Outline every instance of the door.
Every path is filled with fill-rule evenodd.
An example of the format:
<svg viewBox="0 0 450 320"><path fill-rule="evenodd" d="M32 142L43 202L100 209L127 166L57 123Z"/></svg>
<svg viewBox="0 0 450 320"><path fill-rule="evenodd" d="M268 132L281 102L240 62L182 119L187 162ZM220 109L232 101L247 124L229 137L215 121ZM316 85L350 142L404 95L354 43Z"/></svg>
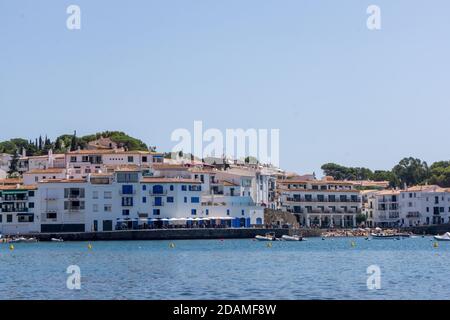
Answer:
<svg viewBox="0 0 450 320"><path fill-rule="evenodd" d="M112 220L103 220L103 231L112 231Z"/></svg>

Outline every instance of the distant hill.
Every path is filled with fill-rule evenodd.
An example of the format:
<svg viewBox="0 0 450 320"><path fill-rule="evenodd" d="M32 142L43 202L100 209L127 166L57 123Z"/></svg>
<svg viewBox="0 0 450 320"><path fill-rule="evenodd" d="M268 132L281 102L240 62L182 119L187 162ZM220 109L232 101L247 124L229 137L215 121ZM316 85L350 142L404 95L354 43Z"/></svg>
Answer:
<svg viewBox="0 0 450 320"><path fill-rule="evenodd" d="M73 134L65 134L58 137L52 142L47 136L35 138L34 141L21 138L17 138L6 141L0 142L0 153L4 153L13 154L17 152L21 154L23 149L25 149L27 156L46 155L51 148L56 153L62 153L79 149L115 148L113 147L122 148L131 151L145 151L149 150L148 146L141 140L130 136L124 132L116 131L106 131L80 137L77 137L76 132ZM155 150L154 146L151 150Z"/></svg>

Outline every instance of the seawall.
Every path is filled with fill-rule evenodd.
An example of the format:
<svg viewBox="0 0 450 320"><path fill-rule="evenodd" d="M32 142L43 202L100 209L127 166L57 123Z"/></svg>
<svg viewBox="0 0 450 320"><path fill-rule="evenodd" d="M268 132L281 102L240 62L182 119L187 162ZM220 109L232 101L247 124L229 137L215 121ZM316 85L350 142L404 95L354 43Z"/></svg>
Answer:
<svg viewBox="0 0 450 320"><path fill-rule="evenodd" d="M442 224L440 225L420 226L414 227L402 228L403 231L412 232L415 234L422 235L422 234L429 235L433 235L442 234L446 232L450 232L450 224Z"/></svg>
<svg viewBox="0 0 450 320"><path fill-rule="evenodd" d="M257 228L219 229L163 229L141 230L114 231L106 232L91 232L69 233L45 233L27 234L26 237L35 237L41 241L51 241L52 238L61 238L65 241L103 241L126 240L176 240L199 239L230 239L253 238L257 235L264 235L269 232L275 232L277 238L289 234L289 229L269 229Z"/></svg>

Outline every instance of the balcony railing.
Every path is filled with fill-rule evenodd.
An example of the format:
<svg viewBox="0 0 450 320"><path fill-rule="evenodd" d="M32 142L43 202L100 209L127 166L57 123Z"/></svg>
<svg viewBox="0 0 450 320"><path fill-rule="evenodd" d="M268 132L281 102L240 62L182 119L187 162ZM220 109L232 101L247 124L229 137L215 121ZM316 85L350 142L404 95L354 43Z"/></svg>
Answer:
<svg viewBox="0 0 450 320"><path fill-rule="evenodd" d="M320 199L314 198L310 199L304 198L299 198L287 197L286 200L288 202L305 202L309 203L313 202L334 203L357 203L361 202L361 198L355 199L338 199L340 198L332 199L325 199L327 198Z"/></svg>
<svg viewBox="0 0 450 320"><path fill-rule="evenodd" d="M25 213L29 211L29 209L27 208L2 208L1 212L2 211L4 213Z"/></svg>
<svg viewBox="0 0 450 320"><path fill-rule="evenodd" d="M167 190L160 191L158 192L153 192L151 189L149 192L150 196L160 196L167 195Z"/></svg>

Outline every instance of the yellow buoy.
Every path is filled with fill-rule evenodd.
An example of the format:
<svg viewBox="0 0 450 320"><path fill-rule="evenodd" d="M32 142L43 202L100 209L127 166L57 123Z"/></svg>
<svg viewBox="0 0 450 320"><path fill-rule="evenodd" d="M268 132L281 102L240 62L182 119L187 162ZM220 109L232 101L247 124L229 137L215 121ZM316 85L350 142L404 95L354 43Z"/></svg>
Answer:
<svg viewBox="0 0 450 320"><path fill-rule="evenodd" d="M11 251L15 249L14 245L12 244L10 244L9 248Z"/></svg>
<svg viewBox="0 0 450 320"><path fill-rule="evenodd" d="M175 248L175 244L174 243L170 243L169 246L171 248Z"/></svg>
<svg viewBox="0 0 450 320"><path fill-rule="evenodd" d="M93 247L92 244L89 243L88 245L88 249L91 250L92 250Z"/></svg>
<svg viewBox="0 0 450 320"><path fill-rule="evenodd" d="M438 248L439 244L438 246L438 242L434 242L433 246L434 248Z"/></svg>
<svg viewBox="0 0 450 320"><path fill-rule="evenodd" d="M272 243L270 241L268 244L267 242L267 247L270 248L272 247Z"/></svg>

